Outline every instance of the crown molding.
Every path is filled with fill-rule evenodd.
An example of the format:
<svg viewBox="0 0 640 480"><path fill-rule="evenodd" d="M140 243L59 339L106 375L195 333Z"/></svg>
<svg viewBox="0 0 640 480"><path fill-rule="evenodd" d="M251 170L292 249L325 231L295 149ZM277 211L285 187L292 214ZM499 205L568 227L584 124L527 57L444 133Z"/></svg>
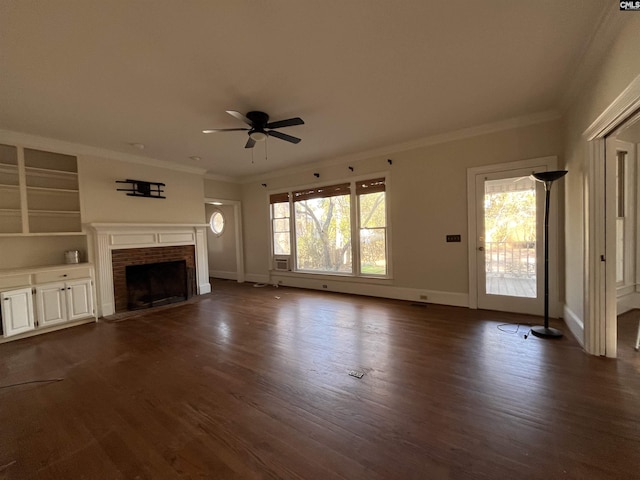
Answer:
<svg viewBox="0 0 640 480"><path fill-rule="evenodd" d="M602 64L602 60L606 56L619 32L630 19L631 15L620 14L617 3L611 3L604 10L591 36L585 43L576 63L575 68L571 70L571 79L560 100L560 111L565 114L575 101L596 69Z"/></svg>
<svg viewBox="0 0 640 480"><path fill-rule="evenodd" d="M312 162L289 168L284 168L274 172L252 176L240 177L236 182L244 184L305 172L311 169L326 167L378 157L382 157L402 152L474 137L547 122L561 118L560 111L550 110L490 123L426 137L416 140L397 144L331 159Z"/></svg>
<svg viewBox="0 0 640 480"><path fill-rule="evenodd" d="M205 181L206 180L210 180L219 181L237 184L240 183L237 177L233 177L214 174L210 173L206 173L204 176Z"/></svg>
<svg viewBox="0 0 640 480"><path fill-rule="evenodd" d="M80 144L18 132L0 129L0 142L15 144L29 148L34 148L52 150L61 153L79 156L95 156L107 159L116 160L131 163L202 175L207 171L203 168L193 167L147 157L119 152L97 147Z"/></svg>
<svg viewBox="0 0 640 480"><path fill-rule="evenodd" d="M590 141L596 138L602 138L616 128L633 115L640 107L640 75L638 75L583 133L583 137Z"/></svg>

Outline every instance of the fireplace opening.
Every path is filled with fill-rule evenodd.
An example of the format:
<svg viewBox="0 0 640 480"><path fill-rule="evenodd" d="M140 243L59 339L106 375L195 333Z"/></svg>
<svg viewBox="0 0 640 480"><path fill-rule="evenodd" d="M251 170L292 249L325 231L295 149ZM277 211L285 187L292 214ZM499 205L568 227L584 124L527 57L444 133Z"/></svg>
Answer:
<svg viewBox="0 0 640 480"><path fill-rule="evenodd" d="M154 307L183 301L190 298L189 277L185 259L179 261L162 262L149 264L126 266L127 305L129 310L134 310Z"/></svg>

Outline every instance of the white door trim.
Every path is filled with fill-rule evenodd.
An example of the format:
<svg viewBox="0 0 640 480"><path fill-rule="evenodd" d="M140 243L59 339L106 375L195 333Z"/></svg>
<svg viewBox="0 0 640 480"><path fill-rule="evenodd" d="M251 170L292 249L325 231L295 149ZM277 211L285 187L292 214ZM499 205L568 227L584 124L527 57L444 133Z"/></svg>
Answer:
<svg viewBox="0 0 640 480"><path fill-rule="evenodd" d="M235 231L235 239L237 282L240 283L244 283L245 279L243 244L242 231L241 201L220 199L216 198L205 198L205 204L211 204L218 201L224 205L229 205L233 206L235 223L234 227Z"/></svg>
<svg viewBox="0 0 640 480"><path fill-rule="evenodd" d="M582 134L589 144L585 187L587 187L584 216L585 257L584 262L584 345L587 352L594 355L604 355L615 358L617 354L616 290L615 271L615 213L613 209L615 196L615 183L611 178L606 182L605 170L606 166L605 137L631 117L636 110L640 109L640 76L639 74Z"/></svg>
<svg viewBox="0 0 640 480"><path fill-rule="evenodd" d="M478 309L477 280L478 282L477 262L476 258L477 252L477 228L476 213L477 209L476 180L476 175L498 172L506 172L512 170L532 169L532 173L535 167L546 166L547 170L553 170L557 169L557 156L548 156L511 162L475 167L467 169L467 201L468 223L468 256L469 278L469 308ZM550 302L553 316L557 316L557 312L556 302Z"/></svg>

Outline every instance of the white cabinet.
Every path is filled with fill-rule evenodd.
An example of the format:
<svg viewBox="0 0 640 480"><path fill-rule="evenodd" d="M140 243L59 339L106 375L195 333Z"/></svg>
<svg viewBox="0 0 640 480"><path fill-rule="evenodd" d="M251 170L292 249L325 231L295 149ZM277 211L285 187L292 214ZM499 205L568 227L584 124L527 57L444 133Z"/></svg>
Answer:
<svg viewBox="0 0 640 480"><path fill-rule="evenodd" d="M34 320L31 288L23 288L0 293L0 297L2 312L3 334L6 337L34 330L35 326Z"/></svg>
<svg viewBox="0 0 640 480"><path fill-rule="evenodd" d="M65 284L66 289L67 315L69 321L94 316L93 301L93 293L91 279L79 279L81 280L70 281Z"/></svg>
<svg viewBox="0 0 640 480"><path fill-rule="evenodd" d="M7 341L96 320L94 309L93 268L90 264L77 264L14 270L10 271L0 271L0 296L2 319L2 335ZM1 337L0 342L4 341Z"/></svg>
<svg viewBox="0 0 640 480"><path fill-rule="evenodd" d="M53 325L67 321L67 316L65 300L66 296L65 283L56 283L45 285L35 287L36 294L35 294L38 323L41 327Z"/></svg>
<svg viewBox="0 0 640 480"><path fill-rule="evenodd" d="M87 278L66 282L61 282L36 286L36 299L38 326L42 327L93 316L93 301L91 279Z"/></svg>

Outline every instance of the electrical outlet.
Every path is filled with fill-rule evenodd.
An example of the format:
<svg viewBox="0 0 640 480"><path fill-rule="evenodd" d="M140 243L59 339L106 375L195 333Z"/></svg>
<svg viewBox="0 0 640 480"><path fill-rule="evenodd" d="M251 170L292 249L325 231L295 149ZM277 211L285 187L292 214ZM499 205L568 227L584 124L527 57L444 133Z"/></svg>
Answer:
<svg viewBox="0 0 640 480"><path fill-rule="evenodd" d="M428 298L428 296L424 294L420 294L422 295L419 295L419 299L421 300L425 300L425 302Z"/></svg>
<svg viewBox="0 0 640 480"><path fill-rule="evenodd" d="M322 287L323 289L327 289L329 287L325 284L323 284Z"/></svg>
<svg viewBox="0 0 640 480"><path fill-rule="evenodd" d="M451 235L446 235L446 242L461 242L461 235L459 234L455 234Z"/></svg>

